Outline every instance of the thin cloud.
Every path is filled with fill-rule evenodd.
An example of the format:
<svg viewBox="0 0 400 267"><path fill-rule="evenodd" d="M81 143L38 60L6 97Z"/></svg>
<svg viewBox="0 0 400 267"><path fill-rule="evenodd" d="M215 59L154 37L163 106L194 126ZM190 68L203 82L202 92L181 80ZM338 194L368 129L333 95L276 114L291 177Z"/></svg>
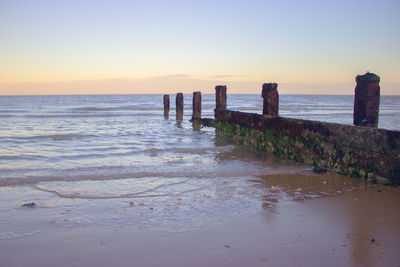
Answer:
<svg viewBox="0 0 400 267"><path fill-rule="evenodd" d="M244 78L247 76L243 75L239 75L225 74L221 74L217 75L210 75L206 77L209 79L231 79Z"/></svg>
<svg viewBox="0 0 400 267"><path fill-rule="evenodd" d="M195 79L195 77L193 75L184 73L178 73L176 74L172 74L166 75L154 76L147 79Z"/></svg>

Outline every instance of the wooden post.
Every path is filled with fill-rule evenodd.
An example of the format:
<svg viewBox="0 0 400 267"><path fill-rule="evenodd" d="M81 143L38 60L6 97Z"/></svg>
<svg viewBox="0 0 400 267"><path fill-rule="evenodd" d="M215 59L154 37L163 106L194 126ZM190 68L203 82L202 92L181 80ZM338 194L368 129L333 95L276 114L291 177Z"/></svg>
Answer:
<svg viewBox="0 0 400 267"><path fill-rule="evenodd" d="M227 108L227 94L226 96L227 87L224 85L219 85L215 87L216 93L216 107L214 111L215 115L215 119L223 119L224 117L224 112Z"/></svg>
<svg viewBox="0 0 400 267"><path fill-rule="evenodd" d="M183 93L177 93L176 98L176 120L181 121L183 120L183 106L184 104Z"/></svg>
<svg viewBox="0 0 400 267"><path fill-rule="evenodd" d="M167 118L169 117L170 103L170 99L169 95L165 95L163 96L164 112L164 117Z"/></svg>
<svg viewBox="0 0 400 267"><path fill-rule="evenodd" d="M216 109L219 110L226 110L227 108L227 94L226 96L227 87L224 85L219 85L215 87L216 93Z"/></svg>
<svg viewBox="0 0 400 267"><path fill-rule="evenodd" d="M279 96L277 88L277 83L264 83L262 88L263 106L263 115L267 115L278 116L279 110Z"/></svg>
<svg viewBox="0 0 400 267"><path fill-rule="evenodd" d="M201 92L193 92L193 112L192 119L193 121L197 119L201 119Z"/></svg>
<svg viewBox="0 0 400 267"><path fill-rule="evenodd" d="M380 94L380 88L379 83L381 78L376 74L367 72L366 74L362 75L357 75L356 80L357 84L355 90L354 106L353 121L354 125L360 126L375 127L375 129L378 125L379 114Z"/></svg>

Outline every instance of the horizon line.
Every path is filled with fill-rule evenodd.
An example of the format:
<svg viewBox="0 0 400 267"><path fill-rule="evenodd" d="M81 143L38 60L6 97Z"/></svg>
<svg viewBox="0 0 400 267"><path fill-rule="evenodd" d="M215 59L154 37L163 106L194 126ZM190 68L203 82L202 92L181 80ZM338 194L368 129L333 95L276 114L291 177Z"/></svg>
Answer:
<svg viewBox="0 0 400 267"><path fill-rule="evenodd" d="M119 93L115 94L111 93L87 94L77 94L73 93L75 94L6 94L4 95L0 94L0 97L15 96L91 96L112 95L175 95L178 93L123 93ZM299 95L320 96L354 96L354 94L327 94L319 93L315 94L305 93L304 94L300 93L279 93L279 95ZM229 93L226 95L260 95L261 97L261 93ZM400 95L388 94L381 94L381 96L400 96ZM215 95L215 93L202 93L202 95ZM190 95L193 93L183 93L183 95ZM200 92L198 91L192 91L195 92Z"/></svg>

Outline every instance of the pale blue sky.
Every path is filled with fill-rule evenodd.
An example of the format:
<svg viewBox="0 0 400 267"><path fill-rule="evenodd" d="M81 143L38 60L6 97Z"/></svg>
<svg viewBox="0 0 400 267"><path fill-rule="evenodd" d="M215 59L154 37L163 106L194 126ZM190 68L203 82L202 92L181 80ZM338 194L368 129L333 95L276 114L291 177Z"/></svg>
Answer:
<svg viewBox="0 0 400 267"><path fill-rule="evenodd" d="M124 93L147 92L161 92L161 84L170 90L187 91L200 89L211 90L215 83L223 83L232 87L235 92L256 93L260 90L260 83L273 81L281 84L282 91L290 93L303 93L307 87L314 93L328 93L333 89L339 93L352 93L355 75L370 71L382 76L382 93L393 94L399 89L400 35L400 1L252 1L114 1L0 0L0 94L9 94L10 90L31 93L33 88L54 86L54 94L72 90L78 91L91 88L88 92L99 93L118 90Z"/></svg>

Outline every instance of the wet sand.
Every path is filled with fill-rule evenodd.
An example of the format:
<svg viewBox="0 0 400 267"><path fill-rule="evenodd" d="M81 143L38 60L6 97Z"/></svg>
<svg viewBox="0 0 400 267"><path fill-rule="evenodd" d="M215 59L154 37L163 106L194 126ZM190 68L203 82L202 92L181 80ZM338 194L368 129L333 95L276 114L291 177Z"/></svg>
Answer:
<svg viewBox="0 0 400 267"><path fill-rule="evenodd" d="M0 266L400 266L400 190L396 188L366 183L356 180L331 174L320 175L305 173L301 174L284 174L263 176L249 182L254 189L263 188L262 194L255 194L259 200L256 205L234 211L232 214L214 220L211 213L209 220L196 227L172 227L165 229L156 226L134 228L96 224L79 224L72 227L57 227L48 222L48 218L40 216L40 209L18 209L18 212L26 216L18 223L32 234L10 237L4 236L0 241ZM8 229L2 229L3 233L12 231L11 224ZM238 191L234 194L245 195L249 192ZM213 201L214 195L204 197Z"/></svg>

